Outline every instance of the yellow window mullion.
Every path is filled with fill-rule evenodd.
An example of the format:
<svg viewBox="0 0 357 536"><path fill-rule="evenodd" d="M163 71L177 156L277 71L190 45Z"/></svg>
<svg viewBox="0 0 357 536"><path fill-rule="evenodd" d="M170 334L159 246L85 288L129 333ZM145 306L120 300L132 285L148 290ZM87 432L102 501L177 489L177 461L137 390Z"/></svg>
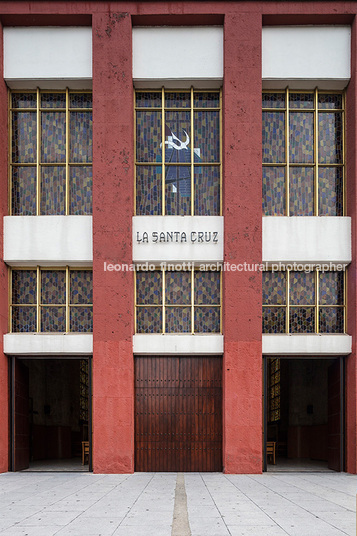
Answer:
<svg viewBox="0 0 357 536"><path fill-rule="evenodd" d="M290 327L290 295L289 297L290 289L290 272L291 271L287 270L286 283L286 333L290 333L289 325Z"/></svg>
<svg viewBox="0 0 357 536"><path fill-rule="evenodd" d="M320 332L319 321L319 290L320 278L320 274L318 270L316 270L315 273L315 332L318 333Z"/></svg>
<svg viewBox="0 0 357 536"><path fill-rule="evenodd" d="M165 273L165 269L162 269L162 333L165 334L166 330L165 314L166 315L165 309L166 299L165 292L166 282Z"/></svg>
<svg viewBox="0 0 357 536"><path fill-rule="evenodd" d="M191 334L193 334L195 333L194 326L194 314L195 310L194 291L194 265L191 270Z"/></svg>
<svg viewBox="0 0 357 536"><path fill-rule="evenodd" d="M285 124L285 133L286 141L285 139L286 153L286 215L290 217L290 188L289 155L290 148L289 137L289 88L287 87L285 92L286 104L286 108L285 117L286 115Z"/></svg>
<svg viewBox="0 0 357 536"><path fill-rule="evenodd" d="M65 284L66 299L65 304L66 302L66 332L70 332L70 275L69 266L66 266L66 286Z"/></svg>
<svg viewBox="0 0 357 536"><path fill-rule="evenodd" d="M319 215L318 202L319 191L318 190L318 91L316 86L314 93L314 108L315 108L314 112L315 116L314 149L315 170L314 177L314 186L315 184L314 193L314 213L317 217Z"/></svg>
<svg viewBox="0 0 357 536"><path fill-rule="evenodd" d="M37 123L36 134L36 178L36 215L40 215L40 203L41 181L41 169L40 165L41 159L41 125L40 102L41 97L40 90L37 86L37 100L36 119Z"/></svg>
<svg viewBox="0 0 357 536"><path fill-rule="evenodd" d="M162 88L162 214L164 217L166 208L165 205L165 91L163 86Z"/></svg>
<svg viewBox="0 0 357 536"><path fill-rule="evenodd" d="M190 131L191 139L191 214L193 217L194 213L194 97L193 86L191 86L191 109L190 113L191 117L191 127Z"/></svg>
<svg viewBox="0 0 357 536"><path fill-rule="evenodd" d="M69 137L70 133L70 129L69 98L69 90L67 86L66 91L66 113L65 111L66 117L65 119L66 123L66 132L65 155L65 214L69 216L69 156L70 142Z"/></svg>
<svg viewBox="0 0 357 536"><path fill-rule="evenodd" d="M37 308L37 319L36 317L37 323L37 332L41 331L40 315L41 313L40 309L41 293L41 273L40 268L41 267L37 266L37 290L36 288L37 294L37 298L36 302Z"/></svg>

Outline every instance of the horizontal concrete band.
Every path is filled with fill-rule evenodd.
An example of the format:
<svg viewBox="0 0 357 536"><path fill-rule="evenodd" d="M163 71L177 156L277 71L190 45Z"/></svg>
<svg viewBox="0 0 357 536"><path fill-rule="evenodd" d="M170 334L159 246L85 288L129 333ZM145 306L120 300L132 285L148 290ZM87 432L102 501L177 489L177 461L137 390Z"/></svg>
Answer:
<svg viewBox="0 0 357 536"><path fill-rule="evenodd" d="M4 345L4 353L8 355L35 356L33 357L46 356L72 356L91 355L93 352L93 335L89 333L43 334L45 333L10 333L4 335L3 341Z"/></svg>
<svg viewBox="0 0 357 536"><path fill-rule="evenodd" d="M133 336L133 353L139 355L152 355L159 354L163 355L167 354L182 355L212 355L223 354L223 335L219 334L137 334Z"/></svg>
<svg viewBox="0 0 357 536"><path fill-rule="evenodd" d="M76 266L91 266L93 261L92 232L92 216L5 216L4 221L4 261L11 266L21 266L52 265L61 266L65 265Z"/></svg>
<svg viewBox="0 0 357 536"><path fill-rule="evenodd" d="M263 217L263 262L274 263L278 262L319 263L350 263L352 258L351 243L351 217L316 217L312 216L290 217Z"/></svg>
<svg viewBox="0 0 357 536"><path fill-rule="evenodd" d="M299 89L312 88L318 83L320 88L341 89L346 86L350 78L351 38L351 28L347 26L289 26L285 27L264 27L262 31L262 76L266 87L284 88L288 84ZM88 88L92 77L92 27L9 27L4 29L4 77L10 87L31 89L29 82L34 80L41 81L41 88L72 86ZM223 51L224 31L220 26L191 27L138 27L133 29L133 78L135 83L153 85L161 79L181 87L190 87L193 83L202 88L210 80L215 87L223 78Z"/></svg>
<svg viewBox="0 0 357 536"><path fill-rule="evenodd" d="M93 334L54 334L32 333L11 333L4 335L4 353L8 355L31 355L35 356L52 355L64 356L75 355L91 355L93 351ZM183 334L135 334L133 338L133 353L143 355L162 354L193 355L208 355L223 354L223 335L217 334L203 334L199 335ZM329 334L293 335L277 335L262 335L263 355L346 355L351 352L352 344L352 337L344 334L338 335Z"/></svg>
<svg viewBox="0 0 357 536"><path fill-rule="evenodd" d="M192 85L194 80L223 80L223 27L179 27L139 27L133 28L133 81L162 80L172 80L187 80L187 88Z"/></svg>
<svg viewBox="0 0 357 536"><path fill-rule="evenodd" d="M346 87L351 75L351 28L347 26L279 26L277 27L263 27L262 34L262 69L263 87L267 89L284 89L288 84L291 89L313 89L317 86L321 89L340 90Z"/></svg>
<svg viewBox="0 0 357 536"><path fill-rule="evenodd" d="M68 81L72 80L76 81L75 87L83 89L89 87L92 76L92 27L6 27L4 31L4 77L10 87L32 89L28 84L28 80L36 80L41 82L40 86L43 90L45 86L42 81L53 81L53 87L60 89L68 85L74 88ZM52 85L46 84L46 89Z"/></svg>
<svg viewBox="0 0 357 536"><path fill-rule="evenodd" d="M306 355L310 356L317 355L334 356L351 354L352 348L352 336L345 334L285 334L264 334L262 337L262 351L263 355L281 356L292 355L301 356Z"/></svg>

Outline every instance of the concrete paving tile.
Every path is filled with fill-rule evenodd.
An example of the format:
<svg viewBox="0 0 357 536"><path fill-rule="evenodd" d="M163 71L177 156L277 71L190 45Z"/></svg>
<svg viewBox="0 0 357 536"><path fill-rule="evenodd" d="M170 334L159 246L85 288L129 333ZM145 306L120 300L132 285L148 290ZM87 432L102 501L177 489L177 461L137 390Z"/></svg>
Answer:
<svg viewBox="0 0 357 536"><path fill-rule="evenodd" d="M238 524L240 525L228 525L229 533L230 531L231 536L287 536L287 532L279 527L275 523L274 525L270 525L254 526L250 525L246 526L247 525Z"/></svg>
<svg viewBox="0 0 357 536"><path fill-rule="evenodd" d="M207 536L211 536L219 532L223 534L227 533L229 535L227 528L221 517L214 518L189 518L189 522L192 534L192 535L205 533Z"/></svg>
<svg viewBox="0 0 357 536"><path fill-rule="evenodd" d="M250 526L263 526L269 524L271 521L270 517L261 513L257 513L254 515L235 515L223 516L224 522L228 525L236 525L240 524Z"/></svg>
<svg viewBox="0 0 357 536"><path fill-rule="evenodd" d="M189 504L187 505L188 509L188 512L189 518L194 517L192 518L201 517L217 517L221 515L221 512L215 507L209 506L203 505L205 506L199 506L195 504Z"/></svg>
<svg viewBox="0 0 357 536"><path fill-rule="evenodd" d="M31 527L18 525L7 529L1 532L1 536L52 536L58 533L59 526L51 526L53 527L48 526L44 527L40 526L33 526Z"/></svg>
<svg viewBox="0 0 357 536"><path fill-rule="evenodd" d="M119 526L113 534L113 536L171 536L171 532L172 528L171 527L159 527L155 525L148 525L144 526Z"/></svg>
<svg viewBox="0 0 357 536"><path fill-rule="evenodd" d="M111 536L122 520L115 517L109 516L98 518L88 517L85 512L57 533L61 536L68 535L75 536L86 535L107 536Z"/></svg>
<svg viewBox="0 0 357 536"><path fill-rule="evenodd" d="M170 516L164 517L161 516L161 513L156 514L146 517L146 515L126 516L122 521L121 525L126 526L145 526L147 523L158 526L169 526L172 522L172 513Z"/></svg>
<svg viewBox="0 0 357 536"><path fill-rule="evenodd" d="M70 512L41 512L31 516L21 521L21 525L26 526L63 526L69 523L78 516L78 512Z"/></svg>

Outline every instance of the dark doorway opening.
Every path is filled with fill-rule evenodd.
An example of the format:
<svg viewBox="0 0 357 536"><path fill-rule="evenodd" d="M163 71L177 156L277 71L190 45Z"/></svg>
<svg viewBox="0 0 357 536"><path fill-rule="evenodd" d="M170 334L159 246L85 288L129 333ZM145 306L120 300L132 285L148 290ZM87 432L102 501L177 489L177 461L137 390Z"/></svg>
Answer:
<svg viewBox="0 0 357 536"><path fill-rule="evenodd" d="M91 363L90 359L29 359L11 358L11 466L12 471L26 470L33 471L91 471L91 453L83 455L85 445L90 445L91 429Z"/></svg>
<svg viewBox="0 0 357 536"><path fill-rule="evenodd" d="M264 467L264 471L344 471L344 375L343 358L331 359L309 358L281 358L265 357L264 362Z"/></svg>

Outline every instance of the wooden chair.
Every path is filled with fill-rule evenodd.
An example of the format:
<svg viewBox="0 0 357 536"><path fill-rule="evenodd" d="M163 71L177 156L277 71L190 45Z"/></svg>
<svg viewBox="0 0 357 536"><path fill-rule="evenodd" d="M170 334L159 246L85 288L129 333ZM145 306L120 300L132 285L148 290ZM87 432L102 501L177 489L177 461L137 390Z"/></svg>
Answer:
<svg viewBox="0 0 357 536"><path fill-rule="evenodd" d="M88 464L89 462L89 441L82 441L82 465Z"/></svg>
<svg viewBox="0 0 357 536"><path fill-rule="evenodd" d="M276 463L275 458L276 442L270 441L266 443L266 449L267 461L269 457L272 459L272 463L275 465Z"/></svg>

